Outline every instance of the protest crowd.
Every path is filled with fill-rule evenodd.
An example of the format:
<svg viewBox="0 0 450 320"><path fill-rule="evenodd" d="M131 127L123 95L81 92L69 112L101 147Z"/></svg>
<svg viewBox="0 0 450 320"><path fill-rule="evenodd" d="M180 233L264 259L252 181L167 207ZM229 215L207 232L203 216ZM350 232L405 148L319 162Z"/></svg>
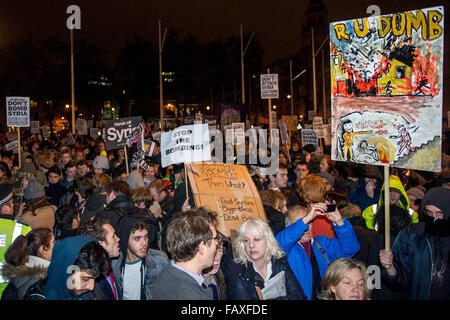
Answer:
<svg viewBox="0 0 450 320"><path fill-rule="evenodd" d="M39 134L24 132L21 141L20 168L17 150L6 151L7 136L2 135L0 170L0 300L339 300L448 300L450 296L450 157L443 153L441 162L442 170L436 173L409 169L390 168L389 204L385 204L383 167L352 162L332 161L330 147L304 144L295 131L286 145L279 142L279 165L274 173L265 175L261 163L244 165L252 179L265 212L265 219L251 218L243 222L232 236L220 232L220 218L217 213L195 203L193 191L186 174L184 158L166 167L161 166L161 142L154 139L152 153L137 161L122 148L108 150L102 137L77 136L71 141L64 135L52 135L45 139ZM390 228L390 249L385 248L385 227ZM245 139L246 160L252 151ZM390 221L386 224L384 212L389 207Z"/></svg>

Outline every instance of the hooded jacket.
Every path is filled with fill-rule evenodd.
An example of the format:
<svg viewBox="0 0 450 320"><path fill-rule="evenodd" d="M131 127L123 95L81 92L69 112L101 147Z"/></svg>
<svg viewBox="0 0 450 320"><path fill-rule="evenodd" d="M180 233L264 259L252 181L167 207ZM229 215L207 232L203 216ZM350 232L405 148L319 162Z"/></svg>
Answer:
<svg viewBox="0 0 450 320"><path fill-rule="evenodd" d="M37 282L46 278L47 274L47 269L49 262L39 257L29 256L27 264L16 266L5 264L2 270L2 274L9 282L2 295L2 300L23 300L30 288L32 286Z"/></svg>
<svg viewBox="0 0 450 320"><path fill-rule="evenodd" d="M120 195L114 199L108 204L106 205L106 209L96 214L96 217L102 217L110 219L110 222L116 231L117 229L118 223L122 216L135 212L133 207L133 202L130 196L124 195Z"/></svg>
<svg viewBox="0 0 450 320"><path fill-rule="evenodd" d="M408 196L404 188L402 183L398 177L394 175L391 175L389 181L390 189L395 189L401 193L400 200L399 198L398 205L407 211L411 217L412 224L419 222L418 213L411 209L410 209ZM365 219L367 228L375 230L375 215L377 211L380 206L384 205L384 196L385 184L383 183L380 194L378 205L372 205L366 208L365 209L362 214L363 218Z"/></svg>
<svg viewBox="0 0 450 320"><path fill-rule="evenodd" d="M120 239L120 256L116 259L112 260L112 267L114 278L116 282L118 299L123 301L124 277L123 279L124 273L129 240L131 232L137 223L148 218L143 215L138 213L139 214L127 215L120 219L116 231ZM145 259L142 259L141 272L141 300L151 300L152 298L153 285L157 276L164 268L168 263L167 255L163 252L158 250L148 249ZM152 241L149 237L149 243ZM150 224L152 222L146 221Z"/></svg>
<svg viewBox="0 0 450 320"><path fill-rule="evenodd" d="M432 284L431 277L435 256L440 253L442 259L448 258L449 254L450 237L439 237L429 234L428 229L429 220L417 224L411 225L399 233L392 247L392 251L394 258L394 265L397 272L396 276L389 276L385 268L382 269L382 279L395 290L403 290L407 289L409 293L408 299L413 300L426 300L430 298ZM433 205L440 209L443 213L442 223L450 221L450 191L441 187L436 187L429 190L425 195L422 201L422 210L427 205ZM450 299L450 289L449 294L446 299ZM449 266L449 261L447 261L447 269Z"/></svg>
<svg viewBox="0 0 450 320"><path fill-rule="evenodd" d="M88 198L86 203L85 205L80 212L80 223L82 224L89 220L93 217L98 213L104 210L106 206L106 195L102 194L99 194L95 193Z"/></svg>
<svg viewBox="0 0 450 320"><path fill-rule="evenodd" d="M47 300L83 300L85 299L84 295L77 297L71 295L67 286L67 281L70 275L71 274L67 272L69 267L73 265L80 251L86 244L96 240L92 238L84 236L76 236L72 237L69 237L59 241L56 241L52 254L52 259L47 272L47 281L44 288L44 294Z"/></svg>

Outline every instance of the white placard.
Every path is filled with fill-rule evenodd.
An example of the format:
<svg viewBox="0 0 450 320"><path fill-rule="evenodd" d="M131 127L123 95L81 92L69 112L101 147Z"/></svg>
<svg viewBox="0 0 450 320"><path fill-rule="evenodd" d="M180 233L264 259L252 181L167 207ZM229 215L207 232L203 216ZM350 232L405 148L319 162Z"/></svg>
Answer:
<svg viewBox="0 0 450 320"><path fill-rule="evenodd" d="M234 123L232 124L233 138L234 144L241 144L245 142L245 123Z"/></svg>
<svg viewBox="0 0 450 320"><path fill-rule="evenodd" d="M161 159L162 167L166 167L175 163L186 163L206 161L210 161L211 157L210 144L209 145L210 138L208 126L207 124L200 124L198 125L188 125L179 127L171 131L167 132L161 134Z"/></svg>
<svg viewBox="0 0 450 320"><path fill-rule="evenodd" d="M81 135L87 135L88 133L87 121L86 120L81 118L77 118L76 125L75 124L75 129L78 130L78 134Z"/></svg>
<svg viewBox="0 0 450 320"><path fill-rule="evenodd" d="M261 98L264 99L276 99L279 97L278 78L278 74L261 74L260 76Z"/></svg>
<svg viewBox="0 0 450 320"><path fill-rule="evenodd" d="M318 139L317 134L315 130L307 129L302 129L301 132L302 145L304 146L310 144L314 145L316 150L318 147Z"/></svg>
<svg viewBox="0 0 450 320"><path fill-rule="evenodd" d="M8 127L30 127L30 97L6 97L7 124Z"/></svg>
<svg viewBox="0 0 450 320"><path fill-rule="evenodd" d="M319 139L324 137L323 121L322 117L314 117L313 122L313 128L317 133Z"/></svg>
<svg viewBox="0 0 450 320"><path fill-rule="evenodd" d="M18 140L14 140L16 141L13 141L5 145L7 151L10 151L18 149Z"/></svg>
<svg viewBox="0 0 450 320"><path fill-rule="evenodd" d="M331 124L324 124L323 126L324 140L325 146L331 146L331 141L332 143L331 136Z"/></svg>
<svg viewBox="0 0 450 320"><path fill-rule="evenodd" d="M42 134L44 138L44 139L48 139L50 135L49 128L46 126L42 126Z"/></svg>
<svg viewBox="0 0 450 320"><path fill-rule="evenodd" d="M30 133L35 134L39 133L39 121L31 121Z"/></svg>
<svg viewBox="0 0 450 320"><path fill-rule="evenodd" d="M90 131L90 137L94 138L92 139L97 139L99 137L99 133L98 128L91 128Z"/></svg>

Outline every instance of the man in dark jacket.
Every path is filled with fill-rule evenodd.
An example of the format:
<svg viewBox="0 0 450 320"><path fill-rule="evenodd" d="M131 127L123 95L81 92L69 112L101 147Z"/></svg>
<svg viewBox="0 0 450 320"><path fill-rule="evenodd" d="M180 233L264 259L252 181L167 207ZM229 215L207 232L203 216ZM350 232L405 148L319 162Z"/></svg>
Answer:
<svg viewBox="0 0 450 320"><path fill-rule="evenodd" d="M406 290L410 293L407 298L411 300L450 300L450 270L449 263L450 241L450 190L438 186L427 191L422 201L422 208L426 216L425 221L413 224L400 232L393 245L392 251L382 250L380 254L380 261L384 267L382 271L383 281L394 290Z"/></svg>
<svg viewBox="0 0 450 320"><path fill-rule="evenodd" d="M131 190L129 185L125 182L118 180L114 180L106 186L106 192L107 193L106 200L106 209L98 213L97 213L96 217L101 217L108 218L112 226L117 230L117 226L119 221L121 217L127 214L135 213L133 202L131 196Z"/></svg>
<svg viewBox="0 0 450 320"><path fill-rule="evenodd" d="M297 194L295 190L294 190L288 186L288 170L287 166L280 165L275 175L269 175L269 189L274 189L279 191L283 193L287 198L290 206L300 203L300 199Z"/></svg>

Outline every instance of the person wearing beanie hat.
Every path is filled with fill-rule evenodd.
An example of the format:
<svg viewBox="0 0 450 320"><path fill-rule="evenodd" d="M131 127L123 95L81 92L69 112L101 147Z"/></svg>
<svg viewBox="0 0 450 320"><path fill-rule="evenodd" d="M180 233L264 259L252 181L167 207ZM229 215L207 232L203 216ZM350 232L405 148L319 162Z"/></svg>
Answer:
<svg viewBox="0 0 450 320"><path fill-rule="evenodd" d="M5 254L10 246L18 236L27 234L32 228L15 220L14 216L13 185L11 184L0 184L0 267L5 261ZM8 284L7 280L3 278L0 269L0 297Z"/></svg>
<svg viewBox="0 0 450 320"><path fill-rule="evenodd" d="M326 172L320 172L316 174L320 177L321 177L326 187L326 191L328 192L334 189L334 185L335 177L330 174Z"/></svg>
<svg viewBox="0 0 450 320"><path fill-rule="evenodd" d="M55 214L57 207L51 204L51 203L45 195L44 186L37 181L32 175L29 179L23 179L24 190L25 206L22 211L23 212L17 215L17 220L28 225L33 229L40 228L48 228L52 230L55 224Z"/></svg>
<svg viewBox="0 0 450 320"><path fill-rule="evenodd" d="M94 174L101 174L106 172L110 168L108 158L104 155L99 155L95 157L93 162L92 165Z"/></svg>

